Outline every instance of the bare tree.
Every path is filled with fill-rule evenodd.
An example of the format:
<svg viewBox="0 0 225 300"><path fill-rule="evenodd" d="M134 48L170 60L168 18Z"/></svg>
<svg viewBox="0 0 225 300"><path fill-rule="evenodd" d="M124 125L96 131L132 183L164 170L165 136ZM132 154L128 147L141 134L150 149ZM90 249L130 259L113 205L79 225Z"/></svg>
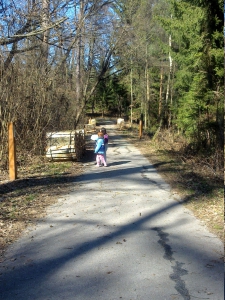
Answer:
<svg viewBox="0 0 225 300"><path fill-rule="evenodd" d="M113 1L97 0L93 1L81 0L74 1L42 0L41 2L29 0L17 7L13 1L9 5L4 7L0 29L1 34L0 43L1 63L0 68L0 88L2 92L0 96L0 133L2 142L0 152L0 157L3 161L7 162L7 143L6 138L8 121L16 121L16 131L18 150L42 153L45 141L45 134L47 130L56 130L77 127L82 118L86 104L94 92L99 82L113 65L111 59L123 35L114 35L112 30L116 29L115 14L112 10Z"/></svg>

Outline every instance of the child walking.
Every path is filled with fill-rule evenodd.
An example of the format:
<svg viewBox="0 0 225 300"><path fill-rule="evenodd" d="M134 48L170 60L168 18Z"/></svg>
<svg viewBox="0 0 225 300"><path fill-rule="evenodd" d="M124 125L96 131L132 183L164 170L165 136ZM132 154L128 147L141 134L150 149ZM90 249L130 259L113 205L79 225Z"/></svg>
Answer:
<svg viewBox="0 0 225 300"><path fill-rule="evenodd" d="M98 132L98 139L96 141L96 146L94 152L95 154L96 152L96 157L97 167L99 167L103 164L104 166L108 166L107 165L105 158L105 151L104 134L102 132Z"/></svg>
<svg viewBox="0 0 225 300"><path fill-rule="evenodd" d="M100 132L102 132L104 136L105 151L104 155L105 161L107 161L106 157L106 153L108 148L108 143L109 137L107 133L105 128L103 126L100 130Z"/></svg>

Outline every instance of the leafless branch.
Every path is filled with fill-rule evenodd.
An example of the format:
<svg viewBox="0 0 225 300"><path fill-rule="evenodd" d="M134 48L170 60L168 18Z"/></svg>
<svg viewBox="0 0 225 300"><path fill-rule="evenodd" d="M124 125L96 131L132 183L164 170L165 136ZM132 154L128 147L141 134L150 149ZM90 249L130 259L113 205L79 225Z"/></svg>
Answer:
<svg viewBox="0 0 225 300"><path fill-rule="evenodd" d="M4 38L0 38L0 45L7 45L12 44L21 40L28 37L35 36L44 32L52 28L59 26L59 24L63 23L67 18L65 17L63 18L62 18L50 25L42 28L30 31L30 32L28 31L33 23L29 22L29 21L19 30L18 30L16 34L11 37Z"/></svg>

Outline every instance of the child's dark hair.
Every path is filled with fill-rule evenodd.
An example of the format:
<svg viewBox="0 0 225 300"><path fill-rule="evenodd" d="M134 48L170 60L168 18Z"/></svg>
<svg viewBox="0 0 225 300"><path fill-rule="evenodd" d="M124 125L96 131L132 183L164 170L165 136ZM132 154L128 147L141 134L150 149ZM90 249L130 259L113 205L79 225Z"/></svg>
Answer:
<svg viewBox="0 0 225 300"><path fill-rule="evenodd" d="M100 132L103 132L101 133L106 134L106 130L103 126L100 130Z"/></svg>

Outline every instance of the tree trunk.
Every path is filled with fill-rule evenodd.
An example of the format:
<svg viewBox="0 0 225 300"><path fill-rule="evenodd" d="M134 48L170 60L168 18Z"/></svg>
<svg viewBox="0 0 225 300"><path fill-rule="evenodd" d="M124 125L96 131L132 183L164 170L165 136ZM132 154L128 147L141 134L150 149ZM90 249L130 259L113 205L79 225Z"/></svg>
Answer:
<svg viewBox="0 0 225 300"><path fill-rule="evenodd" d="M160 86L159 101L158 114L158 118L161 119L162 111L162 96L163 80L163 69L161 66L160 79Z"/></svg>
<svg viewBox="0 0 225 300"><path fill-rule="evenodd" d="M149 120L148 124L150 127L150 117L149 113L150 107L150 83L149 79L148 64L146 70L147 71L146 74L146 100L145 115L145 130L147 127L147 109L148 111L148 122Z"/></svg>
<svg viewBox="0 0 225 300"><path fill-rule="evenodd" d="M131 102L131 106L130 104L131 110L130 110L131 112L130 119L131 125L132 127L133 119L133 73L132 66L131 64L130 79L130 92Z"/></svg>
<svg viewBox="0 0 225 300"><path fill-rule="evenodd" d="M47 30L43 32L42 42L41 49L41 67L45 73L46 71L47 73L48 57L48 48L49 34L49 30ZM42 0L42 27L45 28L48 26L49 22L49 0Z"/></svg>

